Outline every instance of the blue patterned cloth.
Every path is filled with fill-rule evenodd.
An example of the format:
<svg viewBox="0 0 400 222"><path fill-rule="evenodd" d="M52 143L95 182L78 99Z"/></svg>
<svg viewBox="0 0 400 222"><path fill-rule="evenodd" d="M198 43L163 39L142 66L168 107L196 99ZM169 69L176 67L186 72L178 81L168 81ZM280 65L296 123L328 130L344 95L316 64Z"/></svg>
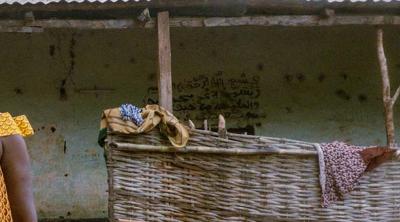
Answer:
<svg viewBox="0 0 400 222"><path fill-rule="evenodd" d="M137 125L138 126L142 125L144 121L141 115L141 109L131 104L122 104L120 107L120 111L122 119L126 121L131 121Z"/></svg>

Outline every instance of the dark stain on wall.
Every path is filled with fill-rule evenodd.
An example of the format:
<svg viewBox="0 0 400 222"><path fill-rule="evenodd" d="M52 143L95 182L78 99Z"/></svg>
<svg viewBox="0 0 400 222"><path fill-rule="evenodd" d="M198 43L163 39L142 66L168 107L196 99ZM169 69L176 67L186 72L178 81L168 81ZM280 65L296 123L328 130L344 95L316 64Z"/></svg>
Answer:
<svg viewBox="0 0 400 222"><path fill-rule="evenodd" d="M131 64L136 64L136 61L135 57L131 57L129 61Z"/></svg>
<svg viewBox="0 0 400 222"><path fill-rule="evenodd" d="M289 74L288 74L284 75L284 77L285 81L290 83L291 82L293 81L293 76Z"/></svg>
<svg viewBox="0 0 400 222"><path fill-rule="evenodd" d="M66 86L66 81L68 80L64 79L61 81L61 85L59 91L59 99L62 101L66 101L68 96L67 97Z"/></svg>
<svg viewBox="0 0 400 222"><path fill-rule="evenodd" d="M15 88L14 90L15 94L20 95L22 95L23 94L22 89L18 88Z"/></svg>
<svg viewBox="0 0 400 222"><path fill-rule="evenodd" d="M156 75L157 77L156 73L149 73L148 78L148 80L154 82L156 79Z"/></svg>
<svg viewBox="0 0 400 222"><path fill-rule="evenodd" d="M299 82L302 82L306 80L306 76L302 73L298 73L297 75L296 73L296 77Z"/></svg>
<svg viewBox="0 0 400 222"><path fill-rule="evenodd" d="M264 69L264 64L262 63L258 63L257 66L257 70L259 71L263 71Z"/></svg>
<svg viewBox="0 0 400 222"><path fill-rule="evenodd" d="M71 38L70 43L69 53L70 59L70 65L68 73L69 76L73 74L75 66L75 51L74 51L75 49L76 41L75 37L76 33L74 33Z"/></svg>
<svg viewBox="0 0 400 222"><path fill-rule="evenodd" d="M52 57L54 57L55 51L55 45L50 45L49 48L49 55Z"/></svg>
<svg viewBox="0 0 400 222"><path fill-rule="evenodd" d="M346 100L350 100L351 98L351 97L346 91L342 89L337 89L335 93L337 97L339 97L341 99Z"/></svg>
<svg viewBox="0 0 400 222"><path fill-rule="evenodd" d="M293 113L293 111L291 107L285 107L286 113L289 113L287 114Z"/></svg>
<svg viewBox="0 0 400 222"><path fill-rule="evenodd" d="M67 151L67 142L68 141L64 140L63 151L64 155Z"/></svg>
<svg viewBox="0 0 400 222"><path fill-rule="evenodd" d="M62 80L61 85L59 90L60 98L61 101L66 101L68 97L67 96L66 85L68 80L70 80L73 86L75 86L75 83L73 79L73 76L75 68L75 59L76 55L75 53L76 39L77 33L73 33L71 39L70 38L69 55L69 65L67 68L67 73L66 78Z"/></svg>
<svg viewBox="0 0 400 222"><path fill-rule="evenodd" d="M347 73L343 72L341 74L340 72L340 76L343 80L347 80L348 78L348 77Z"/></svg>
<svg viewBox="0 0 400 222"><path fill-rule="evenodd" d="M368 99L366 95L364 94L359 94L358 97L359 102L362 102L360 103L365 102L368 100Z"/></svg>
<svg viewBox="0 0 400 222"><path fill-rule="evenodd" d="M52 133L54 133L56 130L57 129L53 126L50 128Z"/></svg>
<svg viewBox="0 0 400 222"><path fill-rule="evenodd" d="M326 77L324 73L320 73L318 77L318 81L321 82L323 82L324 81Z"/></svg>

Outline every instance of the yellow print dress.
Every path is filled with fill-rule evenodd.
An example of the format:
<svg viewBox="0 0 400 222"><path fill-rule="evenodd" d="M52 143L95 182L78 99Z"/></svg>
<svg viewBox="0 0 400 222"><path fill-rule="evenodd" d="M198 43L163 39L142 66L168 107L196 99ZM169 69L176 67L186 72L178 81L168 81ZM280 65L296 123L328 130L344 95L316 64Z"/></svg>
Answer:
<svg viewBox="0 0 400 222"><path fill-rule="evenodd" d="M33 130L28 120L25 115L13 117L8 113L0 113L0 137L8 136L13 135L17 135L28 136L33 135ZM12 218L11 211L4 179L3 174L0 167L0 222L12 222Z"/></svg>

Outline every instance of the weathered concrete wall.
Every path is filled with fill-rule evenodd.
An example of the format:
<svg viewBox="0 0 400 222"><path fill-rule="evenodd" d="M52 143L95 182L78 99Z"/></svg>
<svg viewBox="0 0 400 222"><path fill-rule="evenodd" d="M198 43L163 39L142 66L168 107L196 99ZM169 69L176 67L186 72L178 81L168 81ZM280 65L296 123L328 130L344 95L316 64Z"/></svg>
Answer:
<svg viewBox="0 0 400 222"><path fill-rule="evenodd" d="M205 116L215 125L215 117L220 112L226 114L229 127L254 126L257 134L315 141L342 140L358 144L385 144L385 139L381 100L380 78L377 65L374 28L361 27L332 28L247 28L190 29L172 29L173 75L176 113L182 118L192 118L198 125ZM106 171L102 151L96 144L99 119L102 110L126 102L142 105L147 101L154 101L156 81L156 50L154 30L75 32L64 30L56 30L38 34L0 34L1 60L0 74L3 78L0 90L1 110L17 114L24 113L28 115L37 132L35 137L27 139L35 176L35 193L39 215L43 218L77 218L106 217L107 194ZM385 32L385 42L394 87L399 83L400 52L400 30L390 29ZM94 93L86 89L108 89L112 90ZM395 113L396 123L399 123L398 108Z"/></svg>

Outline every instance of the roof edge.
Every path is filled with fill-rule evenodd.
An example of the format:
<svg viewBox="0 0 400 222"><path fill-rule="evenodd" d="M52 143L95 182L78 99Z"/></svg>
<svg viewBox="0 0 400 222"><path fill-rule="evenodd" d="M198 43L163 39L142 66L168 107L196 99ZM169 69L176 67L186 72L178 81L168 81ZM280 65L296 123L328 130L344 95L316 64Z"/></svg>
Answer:
<svg viewBox="0 0 400 222"><path fill-rule="evenodd" d="M189 1L183 0L142 0L138 2L131 0L90 0L82 2L86 0L70 0L74 2L60 1L61 2L45 4L44 3L32 4L24 4L0 5L0 18L18 19L23 18L26 12L33 12L36 18L41 19L59 18L78 19L105 19L132 18L137 16L143 9L148 8L152 16L155 16L158 11L169 11L172 17L232 17L258 15L313 15L320 14L323 10L328 8L335 10L335 14L355 14L384 15L389 14L394 15L400 13L400 0L394 0L390 2L379 1L375 2L371 0L364 2L336 2L305 0L193 0Z"/></svg>

